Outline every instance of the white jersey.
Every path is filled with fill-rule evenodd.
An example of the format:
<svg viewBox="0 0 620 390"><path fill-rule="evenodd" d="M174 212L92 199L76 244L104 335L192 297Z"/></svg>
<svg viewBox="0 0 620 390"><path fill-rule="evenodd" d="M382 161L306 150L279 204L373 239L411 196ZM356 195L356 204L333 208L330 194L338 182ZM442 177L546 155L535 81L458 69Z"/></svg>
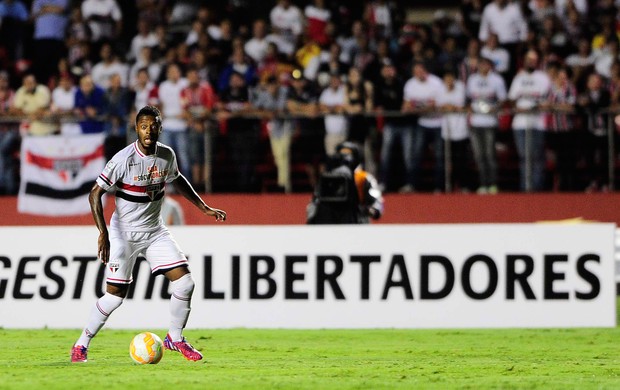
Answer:
<svg viewBox="0 0 620 390"><path fill-rule="evenodd" d="M427 78L423 81L413 77L407 81L404 87L404 100L411 102L416 109L422 109L436 102L438 97L444 92L445 88L441 79L433 74L428 74ZM419 125L428 128L440 128L442 123L442 117L438 114L426 114L420 116L418 120Z"/></svg>
<svg viewBox="0 0 620 390"><path fill-rule="evenodd" d="M510 3L503 7L499 7L497 3L491 2L484 7L479 32L479 40L486 41L491 33L497 34L500 44L506 44L522 42L526 40L528 32L528 28L527 23L521 11L519 3Z"/></svg>
<svg viewBox="0 0 620 390"><path fill-rule="evenodd" d="M324 119L325 129L327 134L331 134L346 135L348 130L348 124L346 116L342 114L325 114ZM343 106L346 101L346 91L345 87L341 85L336 91L331 88L326 88L321 94L319 100L320 103L328 107L332 107Z"/></svg>
<svg viewBox="0 0 620 390"><path fill-rule="evenodd" d="M76 87L71 87L68 91L59 86L54 89L52 93L52 112L59 113L64 113L71 112L75 107L75 99ZM79 123L66 121L61 122L61 131L62 135L76 135L82 133Z"/></svg>
<svg viewBox="0 0 620 390"><path fill-rule="evenodd" d="M442 118L442 138L447 140L460 141L468 138L467 118L465 113L445 113ZM437 98L437 103L438 107L446 105L451 105L460 108L464 108L466 103L465 85L460 81L456 81L452 90L445 89Z"/></svg>
<svg viewBox="0 0 620 390"><path fill-rule="evenodd" d="M301 34L304 23L303 15L300 9L293 5L285 9L285 8L277 4L270 12L270 17L271 25L281 31L280 34L287 36L296 36Z"/></svg>
<svg viewBox="0 0 620 390"><path fill-rule="evenodd" d="M92 79L94 83L104 89L109 88L110 84L110 79L113 75L118 74L121 80L121 86L128 87L129 65L116 61L109 64L103 63L105 62L100 62L93 66L91 73Z"/></svg>
<svg viewBox="0 0 620 390"><path fill-rule="evenodd" d="M501 47L497 47L493 49L487 46L483 46L480 50L481 57L485 57L490 59L493 63L494 70L499 73L507 72L510 68L510 53L505 49Z"/></svg>
<svg viewBox="0 0 620 390"><path fill-rule="evenodd" d="M551 86L551 81L548 75L544 71L537 70L530 73L521 70L514 78L509 90L508 95L509 99L515 101L516 108L525 110L536 109L541 102L548 96ZM545 113L519 113L514 116L512 123L512 129L517 130L533 129L540 130L545 130Z"/></svg>
<svg viewBox="0 0 620 390"><path fill-rule="evenodd" d="M165 190L165 184L171 182L179 176L176 156L171 148L158 142L155 153L151 155L144 155L138 148L138 140L118 152L107 164L97 179L97 183L100 187L109 192L115 192L116 200L116 208L111 220L110 226L121 231L146 232L154 231L164 225L160 214Z"/></svg>
<svg viewBox="0 0 620 390"><path fill-rule="evenodd" d="M184 78L180 78L176 83L169 80L163 81L160 85L158 91L158 98L162 107L163 120L162 125L165 130L170 132L177 131L186 131L187 123L183 116L185 103L181 97L181 91L188 86L188 81Z"/></svg>
<svg viewBox="0 0 620 390"><path fill-rule="evenodd" d="M507 95L506 88L503 78L494 72L490 72L485 76L480 73L472 74L467 81L467 96L471 103L471 107L473 112L470 117L470 124L474 127L496 127L498 124L497 113L491 112L497 109L499 104L505 100Z"/></svg>

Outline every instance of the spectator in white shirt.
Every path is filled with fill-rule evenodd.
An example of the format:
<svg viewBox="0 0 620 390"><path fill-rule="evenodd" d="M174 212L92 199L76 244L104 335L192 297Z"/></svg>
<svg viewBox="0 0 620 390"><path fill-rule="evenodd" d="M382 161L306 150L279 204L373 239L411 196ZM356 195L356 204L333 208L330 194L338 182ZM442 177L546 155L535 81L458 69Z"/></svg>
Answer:
<svg viewBox="0 0 620 390"><path fill-rule="evenodd" d="M449 147L450 153L450 177L448 182L453 190L457 188L464 192L468 192L470 187L469 180L468 164L469 160L468 151L468 139L467 118L464 110L466 103L466 93L464 83L457 79L454 71L445 71L443 79L445 88L442 94L440 94L437 100L437 105L444 113L442 120L442 126L441 130L443 139Z"/></svg>
<svg viewBox="0 0 620 390"><path fill-rule="evenodd" d="M520 176L520 190L525 191L539 191L543 189L544 183L545 155L545 122L546 114L542 112L535 112L535 110L540 109L550 91L551 81L547 73L537 69L539 57L535 51L531 50L525 54L524 67L515 77L508 92L508 98L514 105L516 112L512 122L513 133L519 158Z"/></svg>
<svg viewBox="0 0 620 390"><path fill-rule="evenodd" d="M619 53L620 49L620 42L615 39L610 39L605 45L603 49L599 50L595 53L595 60L594 67L597 73L607 79L611 78L611 67L613 63L619 61L620 59Z"/></svg>
<svg viewBox="0 0 620 390"><path fill-rule="evenodd" d="M177 64L173 63L168 65L167 72L167 79L161 83L158 89L158 100L161 108L163 119L162 126L164 130L161 136L161 142L172 147L176 154L179 164L181 172L185 177L191 178L191 165L189 159L189 138L186 107L181 94L182 90L189 85L187 80L183 77L180 69Z"/></svg>
<svg viewBox="0 0 620 390"><path fill-rule="evenodd" d="M158 100L157 98L158 90L155 85L150 79L148 70L146 68L142 68L137 71L135 83L131 86L130 90L133 94L133 105L129 117L133 118L140 109L147 105L158 105ZM135 131L129 131L127 134L128 140L134 141L137 139L137 135Z"/></svg>
<svg viewBox="0 0 620 390"><path fill-rule="evenodd" d="M324 115L324 120L326 133L325 136L325 151L328 156L332 155L336 153L336 146L347 139L348 133L348 122L345 113L345 106L347 101L346 96L346 89L341 80L339 74L331 74L329 86L322 92L319 99L320 109Z"/></svg>
<svg viewBox="0 0 620 390"><path fill-rule="evenodd" d="M296 6L292 4L290 0L279 0L277 5L270 11L270 19L273 32L288 43L294 46L296 43L298 36L302 33L304 24L304 18L300 9Z"/></svg>
<svg viewBox="0 0 620 390"><path fill-rule="evenodd" d="M528 30L526 21L523 16L518 2L511 2L508 0L495 0L486 6L483 11L479 35L480 41L486 41L491 33L497 33L500 44L512 44L526 41Z"/></svg>
<svg viewBox="0 0 620 390"><path fill-rule="evenodd" d="M143 47L153 47L158 44L158 40L157 36L151 29L147 21L145 20L139 20L137 26L138 32L134 38L132 39L130 49L127 55L127 59L131 61L139 59L140 52Z"/></svg>
<svg viewBox="0 0 620 390"><path fill-rule="evenodd" d="M435 192L440 192L444 186L444 147L441 132L442 117L436 112L437 98L443 93L445 88L440 78L428 72L425 65L421 62L416 62L412 69L413 77L408 80L404 87L403 112L418 113L417 125L413 133L413 188L405 187L404 192L413 191L418 184L419 172L423 153L427 144L431 142L435 158L434 177Z"/></svg>
<svg viewBox="0 0 620 390"><path fill-rule="evenodd" d="M480 50L480 56L484 57L492 61L495 72L499 73L503 78L506 83L511 64L510 63L511 59L510 54L507 50L500 46L497 35L492 32Z"/></svg>
<svg viewBox="0 0 620 390"><path fill-rule="evenodd" d="M507 95L505 83L502 77L493 71L493 63L491 59L482 56L479 62L478 72L474 74L467 80L466 91L472 113L469 118L471 143L478 170L480 184L477 192L482 194L489 193L493 194L497 193L497 164L495 152L495 138L498 125L497 110L505 100Z"/></svg>
<svg viewBox="0 0 620 390"><path fill-rule="evenodd" d="M258 66L262 65L264 59L266 55L268 50L268 46L269 42L266 38L267 27L265 21L261 19L256 19L253 24L253 34L252 38L247 41L244 46L244 51Z"/></svg>
<svg viewBox="0 0 620 390"><path fill-rule="evenodd" d="M512 2L508 0L495 0L484 7L479 33L479 39L484 42L488 39L491 33L497 34L500 45L510 52L510 58L517 58L520 44L526 41L528 34L528 26L526 20L522 14L519 2ZM509 80L515 72L515 61L511 61L512 66L509 72Z"/></svg>
<svg viewBox="0 0 620 390"><path fill-rule="evenodd" d="M151 81L148 70L146 68L142 68L137 71L136 77L136 81L131 88L135 95L134 100L133 114L129 117L135 117L135 114L143 107L147 105L155 105L158 103L157 98L158 91L155 87L155 84Z"/></svg>
<svg viewBox="0 0 620 390"><path fill-rule="evenodd" d="M74 135L81 134L81 126L76 121L65 118L64 117L71 115L75 106L75 97L76 89L72 77L68 73L60 76L59 84L52 92L51 113L59 116L61 123L61 135Z"/></svg>
<svg viewBox="0 0 620 390"><path fill-rule="evenodd" d="M135 84L137 80L136 79L137 73L139 69L146 68L149 74L149 78L152 80L158 80L161 72L161 66L159 63L152 60L152 47L145 46L141 48L139 56L136 61L131 67L129 74L129 85L131 86Z"/></svg>
<svg viewBox="0 0 620 390"><path fill-rule="evenodd" d="M113 40L120 35L122 28L122 13L116 1L114 0L85 0L81 5L82 18L87 21L91 33L90 37L92 42L98 42L108 40Z"/></svg>
<svg viewBox="0 0 620 390"><path fill-rule="evenodd" d="M91 75L94 83L105 89L109 88L109 78L115 74L119 74L121 77L121 85L125 88L128 84L128 74L129 70L127 65L119 61L118 56L113 54L112 47L109 43L106 43L101 46L100 54L101 60L92 68Z"/></svg>

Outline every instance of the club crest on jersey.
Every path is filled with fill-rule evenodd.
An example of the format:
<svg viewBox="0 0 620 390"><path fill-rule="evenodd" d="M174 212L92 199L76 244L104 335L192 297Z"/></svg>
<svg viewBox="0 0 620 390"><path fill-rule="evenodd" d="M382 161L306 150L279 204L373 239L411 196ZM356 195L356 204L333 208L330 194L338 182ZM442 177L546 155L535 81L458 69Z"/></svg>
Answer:
<svg viewBox="0 0 620 390"><path fill-rule="evenodd" d="M147 185L145 193L148 195L151 200L153 200L160 188L160 184Z"/></svg>
<svg viewBox="0 0 620 390"><path fill-rule="evenodd" d="M116 272L117 272L120 267L120 263L109 263L108 265L111 272L115 273Z"/></svg>

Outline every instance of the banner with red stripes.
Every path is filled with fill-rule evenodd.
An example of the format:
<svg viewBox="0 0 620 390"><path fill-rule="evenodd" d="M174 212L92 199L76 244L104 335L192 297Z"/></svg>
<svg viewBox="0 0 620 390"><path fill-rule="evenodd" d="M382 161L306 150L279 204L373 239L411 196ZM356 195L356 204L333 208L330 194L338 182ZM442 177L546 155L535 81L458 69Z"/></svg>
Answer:
<svg viewBox="0 0 620 390"><path fill-rule="evenodd" d="M89 192L105 165L104 146L104 135L100 134L65 136L25 137L22 142L21 149L21 181L18 199L18 212L54 216L63 216L85 214L90 212L88 197Z"/></svg>

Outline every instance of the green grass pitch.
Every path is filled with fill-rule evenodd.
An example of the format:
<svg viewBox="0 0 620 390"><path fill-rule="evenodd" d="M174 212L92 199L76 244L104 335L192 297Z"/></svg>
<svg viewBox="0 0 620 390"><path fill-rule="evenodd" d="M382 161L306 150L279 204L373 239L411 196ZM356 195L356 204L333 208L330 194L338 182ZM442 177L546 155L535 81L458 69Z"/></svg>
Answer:
<svg viewBox="0 0 620 390"><path fill-rule="evenodd" d="M128 354L129 341L140 330L154 331L163 338L165 331L148 329L132 330L113 330L104 328L91 345L88 364L69 364L69 350L80 330L14 330L0 329L0 389L187 389L191 388L214 389L254 388L259 389L390 389L394 388L475 389L620 389L620 327L610 329L515 329L493 330L275 330L243 329L217 330L188 330L184 333L190 341L205 354L205 361L188 362L177 353L167 351L159 364L142 366L134 364Z"/></svg>

